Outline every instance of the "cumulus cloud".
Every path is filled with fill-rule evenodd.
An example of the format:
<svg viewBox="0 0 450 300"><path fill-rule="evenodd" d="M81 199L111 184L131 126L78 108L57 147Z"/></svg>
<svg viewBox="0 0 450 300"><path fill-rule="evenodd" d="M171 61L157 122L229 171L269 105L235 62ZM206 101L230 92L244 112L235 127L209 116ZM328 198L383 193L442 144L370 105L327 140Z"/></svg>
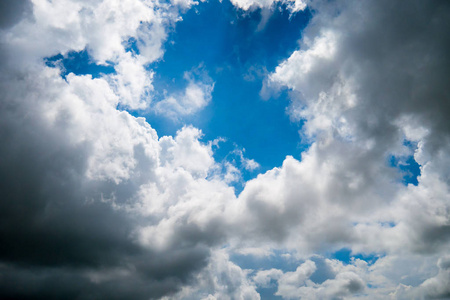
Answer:
<svg viewBox="0 0 450 300"><path fill-rule="evenodd" d="M2 31L2 57L7 58L1 66L1 155L1 199L1 272L0 293L2 298L63 298L70 299L103 298L126 298L139 299L158 298L177 291L197 272L208 264L210 246L220 241L222 235L204 224L210 221L205 210L197 210L199 223L191 223L184 213L166 222L170 208L167 202L159 209L144 192L154 187L163 194L171 190L175 192L173 200L178 203L180 197L186 197L185 204L199 192L202 196L207 186L213 192L233 195L232 189L218 183L219 188L205 179L214 162L210 146L199 143L200 132L193 128L184 128L176 137L159 139L156 132L144 119L131 116L128 112L117 110L118 104L137 110L148 105L147 95L151 88L151 73L144 66L161 55L161 48L151 56L145 56L145 48L160 45L165 36L164 21L172 19L170 10L150 1L104 2L64 1L57 2L33 1L33 16L25 14L7 31ZM117 74L94 79L89 75L68 74L63 80L58 69L45 66L42 58L69 51L78 51L86 48L97 64L113 62ZM166 236L162 230L158 235L168 239L162 245L145 239L145 231L152 223L160 229L169 224ZM141 55L125 52L125 43L130 36L138 38L143 33L147 39L138 45ZM198 208L206 198L200 198L191 208ZM146 35L145 30L150 30L153 35ZM165 201L162 194L158 201ZM190 240L197 235L199 240Z"/></svg>
<svg viewBox="0 0 450 300"><path fill-rule="evenodd" d="M450 8L447 4L438 1L404 6L398 2L367 2L349 3L317 1L309 3L316 13L304 33L300 47L270 75L265 88L287 87L291 90L292 102L289 112L293 120L303 119L305 123L303 135L313 143L310 149L304 153L300 162L288 157L280 169L271 171L248 183L240 197L253 212L253 225L261 219L265 222L248 228L257 236L269 236L291 242L301 250L348 246L357 252L400 253L407 255L411 253L446 254L448 246L449 201L448 196L448 171L441 166L448 166L448 159L443 153L449 150L449 135L447 119L448 85L448 61L446 53L450 45L447 38L434 38L445 35ZM398 175L387 163L390 155L399 156L407 154L405 140L418 142L413 158L422 166L418 186L399 184ZM336 278L334 283L323 289L327 298L338 297L344 282L353 282L347 273ZM441 279L431 279L422 284L429 284L439 298L446 292L439 287ZM398 278L408 274L407 267L394 260L384 260L399 267ZM389 286L394 289L416 290L407 284L398 282ZM433 261L422 258L429 268ZM360 280L357 285L360 292L364 285ZM427 279L423 277L415 285Z"/></svg>
<svg viewBox="0 0 450 300"><path fill-rule="evenodd" d="M198 277L196 286L187 286L172 299L192 299L215 300L223 299L226 300L236 299L243 300L257 300L262 299L256 290L256 286L248 277L249 270L243 270L235 264L229 261L229 258L225 251L221 250L214 252L209 264L202 273Z"/></svg>
<svg viewBox="0 0 450 300"><path fill-rule="evenodd" d="M445 20L450 12L450 8L442 2L417 3L407 7L395 1L385 5L373 2L361 3L327 3L319 1L311 3L311 7L319 12L313 19L302 40L301 48L279 65L269 79L269 84L284 85L294 91L290 113L293 118L305 119L305 135L315 141L308 153L313 156L320 154L319 161L336 166L339 173L334 182L321 179L321 182L331 182L335 199L327 198L335 203L342 194L349 202L355 196L351 210L361 204L363 211L373 206L399 226L394 229L373 228L370 235L360 232L360 236L376 236L387 244L424 231L417 228L428 228L429 232L416 239L406 238L411 248L420 251L436 250L440 243L446 243L448 215L439 213L448 210L448 172L437 166L447 165L447 158L439 154L449 148L446 112L447 88L444 78L448 78L448 60L444 54L449 47L448 39L434 39L448 29ZM386 161L390 155L401 155L405 153L404 144L405 139L411 139L419 143L414 156L421 166L420 186L394 187L395 176L388 169ZM433 194L434 202L428 203L422 192ZM328 167L322 178L337 173ZM409 17L399 21L398 13ZM379 197L378 204L371 206L375 203L373 196ZM370 228L362 223L357 229ZM381 238L383 231L387 234L386 238ZM437 73L440 79L434 80ZM371 211L373 217L377 211ZM376 186L374 190L366 190Z"/></svg>
<svg viewBox="0 0 450 300"><path fill-rule="evenodd" d="M320 284L316 284L310 280L311 275L316 271L316 267L313 261L308 260L297 268L296 272L288 272L282 275L278 280L278 289L276 293L286 299L300 299L304 298L309 299L342 299L353 294L363 292L365 284L358 274L354 272L355 267L351 265L349 266L344 266L337 261L332 261L328 260L326 264L333 265L335 274L334 278L327 280Z"/></svg>
<svg viewBox="0 0 450 300"><path fill-rule="evenodd" d="M151 101L151 93L153 90L152 82L153 72L145 69L143 61L140 56L134 58L129 51L123 55L115 67L116 74L110 76L109 80L116 93L121 99L120 104L133 110L140 109L146 109Z"/></svg>
<svg viewBox="0 0 450 300"><path fill-rule="evenodd" d="M450 241L449 194L449 52L448 22L450 7L446 1L414 1L406 5L399 1L308 1L313 17L300 42L300 48L276 68L266 81L266 89L288 88L291 93L291 120L305 120L302 135L312 143L298 160L289 155L281 165L249 181L237 197L229 184L240 176L238 169L230 163L225 174L216 175L222 166L214 160L213 142L202 142L202 130L186 125L173 136L160 137L147 121L120 109L138 110L151 109L176 119L200 111L212 100L213 80L196 80L191 73L186 73L187 89L156 103L152 102L152 71L148 65L162 57L167 32L179 18L179 13L197 3L193 1L90 1L55 1L37 0L2 3L9 15L0 22L0 100L0 298L90 299L94 298L143 299L261 299L256 287L277 287L277 295L289 299L301 298L318 299L448 298L449 272L448 246ZM69 74L63 79L59 69L46 66L43 58L86 49L95 63L114 66L115 73L94 78L90 75ZM232 252L269 253L273 249L284 249L297 258L298 267L293 272L277 269L244 270L229 259ZM401 184L401 173L388 163L390 157L411 156L422 166L417 186ZM346 264L323 256L346 246L353 253L376 254L378 259L372 264L356 258ZM276 1L234 1L236 6L246 10L256 7L272 7ZM240 150L235 153L246 170L253 171L259 166ZM305 1L280 1L293 12L305 9ZM126 51L131 38L136 42L137 52ZM418 146L413 149L405 145L405 140ZM319 281L318 274L327 274Z"/></svg>
<svg viewBox="0 0 450 300"><path fill-rule="evenodd" d="M439 272L436 276L428 279L421 284L419 288L422 292L426 298L444 299L450 297L450 260L448 255L443 257L438 260L438 264Z"/></svg>
<svg viewBox="0 0 450 300"><path fill-rule="evenodd" d="M324 259L323 257L315 256L301 263L294 272L284 272L278 269L263 270L259 271L252 279L255 284L259 287L276 287L276 295L280 296L284 299L345 299L349 298L354 299L362 299L366 293L366 280L372 283L375 277L366 262L358 259L352 261L348 264L344 264L340 261L333 259Z"/></svg>
<svg viewBox="0 0 450 300"><path fill-rule="evenodd" d="M309 6L316 13L304 33L299 49L277 67L269 77L264 90L286 87L291 90L292 103L288 111L293 120L305 120L303 136L311 141L312 145L299 162L287 157L282 167L270 171L249 182L240 196L245 208L251 210L249 230L253 236L266 237L287 243L301 251L308 249L336 249L345 245L357 252L400 253L409 255L413 253L443 254L447 252L449 214L448 185L447 156L442 154L449 150L449 135L447 119L448 85L448 61L446 53L450 45L447 38L434 38L445 35L450 8L446 3L437 1L404 6L398 2L363 2L353 3L314 1ZM414 152L414 159L422 166L418 186L399 184L399 173L388 164L390 156L410 155L404 140L415 141L418 145ZM407 267L398 265L402 274L408 274ZM336 288L330 285L325 289L329 292ZM422 258L429 266L433 261ZM329 294L325 298L334 297Z"/></svg>
<svg viewBox="0 0 450 300"><path fill-rule="evenodd" d="M91 295L140 298L158 297L177 290L195 272L207 264L209 246L221 240L220 226L213 230L208 211L204 205L213 194L204 194L208 188L213 193L233 195L233 191L224 185L210 183L204 179L213 161L209 146L200 144L198 139L199 132L191 128L184 129L172 140L158 139L156 133L144 120L115 109L117 98L104 79L92 79L88 76L69 76L65 82L56 70L44 67L40 72L2 81L2 115L2 181L2 215L1 238L2 275L1 294L6 297L24 298L33 296L63 298L83 298ZM164 195L152 199L152 186L164 193L175 193L164 203ZM150 223L159 229L154 237L144 229L151 228ZM53 289L47 282L61 281L58 289ZM190 206L193 210L190 220L186 211ZM32 271L23 264L37 269ZM164 205L158 209L158 201Z"/></svg>

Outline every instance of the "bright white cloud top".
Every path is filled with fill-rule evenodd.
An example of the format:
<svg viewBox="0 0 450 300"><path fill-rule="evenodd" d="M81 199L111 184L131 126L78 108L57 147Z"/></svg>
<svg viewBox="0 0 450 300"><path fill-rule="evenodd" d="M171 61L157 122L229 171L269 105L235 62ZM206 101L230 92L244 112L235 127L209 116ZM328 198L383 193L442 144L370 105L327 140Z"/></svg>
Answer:
<svg viewBox="0 0 450 300"><path fill-rule="evenodd" d="M58 0L2 1L0 6L0 299L450 299L450 4L447 1ZM268 28L277 13L290 21L297 14L308 16L306 28L294 29L290 40L296 47L285 56L286 49L277 48L280 57L275 67L269 66L269 59L250 65L237 45L226 45L225 33L213 32L223 50L230 46L230 56L216 58L216 61L227 61L219 66L208 66L208 50L201 54L205 59L182 71L180 83L174 74L163 74L162 63L171 63L165 54L188 13L194 11L196 21L204 17L201 7L232 7L233 18L223 24L242 24L248 21L252 30L239 39L244 45L255 35L269 36ZM263 134L270 145L284 133L269 131L270 122L277 122L276 111L251 131L241 130L240 135L250 145L235 143L232 150L218 158L223 143L234 143L233 136L217 136L206 140L204 132L215 132L213 113L226 90L230 106L217 114L239 111L233 101L245 87L216 90L229 70L240 74L243 82L258 82L256 95L262 95L249 110L250 102L237 103L245 107L245 121L264 106L279 101L294 126L299 126L297 152L288 154L280 165L265 166L243 149L251 146L250 141ZM65 62L70 55L87 55L74 63L93 66L82 74ZM176 128L174 135L162 135L165 127ZM268 157L276 155L263 147L257 151ZM290 101L283 102L275 97L287 94ZM173 75L173 80L163 84L163 77ZM184 53L181 62L196 54ZM243 69L234 69L233 58Z"/></svg>

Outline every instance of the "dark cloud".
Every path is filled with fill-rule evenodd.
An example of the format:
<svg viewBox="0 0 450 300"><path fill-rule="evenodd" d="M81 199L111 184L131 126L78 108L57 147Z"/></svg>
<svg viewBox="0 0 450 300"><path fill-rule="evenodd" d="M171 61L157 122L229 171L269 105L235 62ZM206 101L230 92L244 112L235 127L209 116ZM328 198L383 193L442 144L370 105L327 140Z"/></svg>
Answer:
<svg viewBox="0 0 450 300"><path fill-rule="evenodd" d="M0 28L5 29L9 28L17 23L26 15L31 13L32 9L32 3L28 0L0 0Z"/></svg>
<svg viewBox="0 0 450 300"><path fill-rule="evenodd" d="M117 96L107 81L71 75L62 80L58 71L44 66L43 57L58 51L64 53L78 34L83 37L82 28L72 24L65 28L59 24L67 19L61 14L71 5L85 5L73 2L60 4L55 2L36 4L36 20L31 19L16 26L33 7L29 1L0 1L1 40L0 47L0 77L0 299L155 299L178 292L182 286L192 282L198 272L208 265L212 246L223 240L223 231L219 222L214 221L204 228L183 217L166 228L166 244L157 247L160 232L141 241L140 232L147 226L154 226L168 218L163 207L159 215L141 212L146 209L141 190L142 186L166 184L175 191L173 203L177 203L184 190L177 183L162 179L156 173L160 159L170 165L170 160L159 154L158 137L147 123L117 109ZM196 135L189 132L180 143L189 143L189 153L196 155L201 150L209 165L211 160L208 150L199 143ZM119 37L118 49L122 51L121 34L130 34L137 30L139 20L130 25L130 29L112 25L111 33ZM155 32L156 47L164 34L163 28L152 27ZM135 11L150 8L137 1L128 1ZM140 70L144 70L142 64L126 56L125 60ZM88 9L110 9L97 3L85 4ZM104 41L103 34L93 38L90 48L95 49L96 39ZM175 170L168 166L164 172L174 177ZM175 141L168 148L178 146L182 152L186 150ZM191 159L191 164L198 169L204 166ZM179 182L191 179L189 171ZM75 23L79 16L75 10ZM153 196L145 201L154 201ZM61 47L56 40L63 41Z"/></svg>
<svg viewBox="0 0 450 300"><path fill-rule="evenodd" d="M73 128L74 112L67 108L57 112L57 127L50 124L40 109L42 104L57 101L64 86L45 86L47 78L31 78L35 75L24 74L15 78L3 76L0 107L0 200L0 299L142 299L157 298L174 292L191 280L193 275L207 265L210 249L208 245L214 245L218 240L215 228L206 233L196 226L178 226L173 228L173 241L164 249L154 250L150 239L148 248L139 243L136 237L136 229L143 225L155 224L156 220L122 208L115 208L108 199L114 198L117 205L131 204L141 184L153 178L154 160L145 154L141 144L134 148L134 157L138 162L139 171L134 177L119 183L109 180L94 180L86 177L90 157L94 156L92 140L74 144L68 136Z"/></svg>
<svg viewBox="0 0 450 300"><path fill-rule="evenodd" d="M339 203L340 208L347 207L351 211L356 210L361 215L395 202L401 189L391 183L396 181L395 169L389 168L388 161L390 155L412 155L422 167L421 183L424 188L433 186L435 179L427 179L436 176L448 184L450 178L448 170L448 150L450 146L450 125L448 116L450 112L450 40L450 5L448 1L413 1L406 4L400 1L311 1L310 5L315 14L303 34L300 49L278 67L271 76L271 83L284 85L294 90L290 112L294 117L306 119L306 134L316 141L315 155L322 166L327 166L330 177L327 197L330 203ZM435 214L431 208L428 215L418 219L411 218L410 225L419 228L428 227L421 221L430 222L432 229L419 238L421 247L409 246L422 251L435 251L448 244L447 229L434 222ZM440 205L444 211L448 209L445 193L438 193L432 205ZM415 153L405 149L405 139L418 142L419 146ZM430 194L415 201L425 203ZM407 214L415 215L415 206ZM411 190L411 195L418 194L420 190Z"/></svg>
<svg viewBox="0 0 450 300"><path fill-rule="evenodd" d="M125 245L131 224L118 213L113 211L109 205L95 201L88 203L90 191L83 184L83 177L87 164L86 158L89 152L89 144L71 146L64 136L64 131L59 128L49 128L40 123L42 116L37 116L13 99L3 95L1 104L2 126L1 136L2 144L0 151L2 158L0 162L1 190L1 241L0 252L3 258L12 261L25 262L48 265L61 264L87 264L98 263L102 260L116 260L107 254ZM27 90L26 82L9 82Z"/></svg>
<svg viewBox="0 0 450 300"><path fill-rule="evenodd" d="M2 299L110 299L157 299L172 292L176 291L181 283L179 279L174 277L168 277L161 280L157 280L143 276L138 273L125 275L116 279L99 280L94 282L86 276L86 272L78 269L50 268L32 268L28 267L22 268L10 266L2 266L1 270L3 274L0 284L0 294Z"/></svg>

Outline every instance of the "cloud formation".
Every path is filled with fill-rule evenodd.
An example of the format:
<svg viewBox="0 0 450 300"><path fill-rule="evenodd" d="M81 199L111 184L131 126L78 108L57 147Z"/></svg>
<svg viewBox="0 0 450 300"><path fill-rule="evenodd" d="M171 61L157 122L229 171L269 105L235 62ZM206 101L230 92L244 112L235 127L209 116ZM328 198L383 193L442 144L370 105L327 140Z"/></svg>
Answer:
<svg viewBox="0 0 450 300"><path fill-rule="evenodd" d="M293 13L304 10L307 4L305 0L258 0L260 1L252 0L230 0L235 6L240 8L246 10L257 8L273 8L275 5L280 4L284 5Z"/></svg>
<svg viewBox="0 0 450 300"><path fill-rule="evenodd" d="M220 238L220 234L204 234L199 226L192 224L189 230L181 224L188 221L185 215L170 219L166 239L162 244L154 243L158 238L142 233L153 224L164 227L169 207L161 194L156 200L144 192L174 192L167 201L181 202L179 196L195 197L195 183L210 185L204 178L214 163L210 147L197 141L201 132L193 128L184 128L176 137L159 139L155 130L142 118L135 118L125 111L116 110L119 104L134 109L146 107L150 103L151 73L144 66L159 57L168 22L177 18L171 7L158 7L159 3L135 1L122 2L106 1L91 2L67 1L60 2L34 1L33 16L26 15L8 31L2 31L2 56L7 58L1 67L2 178L1 225L1 274L0 293L2 298L64 298L71 299L100 298L140 299L157 298L177 291L196 272L207 265L210 249ZM43 57L85 49L98 64L111 61L115 64L116 74L95 79L88 75L67 74L65 81L57 69L44 66ZM140 54L134 55L125 51L125 43L129 36L137 37ZM199 240L190 240L197 235Z"/></svg>
<svg viewBox="0 0 450 300"><path fill-rule="evenodd" d="M292 12L304 11L306 3L314 16L303 33L299 47L266 78L265 90L288 89L291 101L287 111L294 122L304 120L301 135L311 143L298 160L288 155L283 164L246 182L243 190L237 197L232 184L240 174L232 162L214 160L214 141L202 141L202 130L186 124L173 136L160 136L147 120L128 111L153 110L173 118L196 113L213 101L213 79L196 80L186 72L187 88L182 92L169 92L167 98L156 103L152 100L154 70L149 66L163 56L165 40L182 12L198 4L194 1L120 1L34 0L3 3L0 11L9 13L0 23L0 179L0 299L261 299L260 289L276 287L276 294L286 299L421 299L449 297L450 185L449 60L450 43L449 32L450 6L446 1L349 1L280 1ZM95 64L114 66L115 73L100 76L68 74L64 79L59 68L45 65L44 58L86 49ZM232 260L235 253L264 259L282 249L297 267L293 270L259 267L247 270ZM388 163L391 157L411 157L421 165L417 185L403 185L400 171ZM328 256L343 247L353 254L373 255L373 261L356 258L343 262ZM276 1L234 1L234 5L244 10L274 6ZM245 170L257 170L259 164L238 150L234 151ZM128 50L133 40L136 50Z"/></svg>

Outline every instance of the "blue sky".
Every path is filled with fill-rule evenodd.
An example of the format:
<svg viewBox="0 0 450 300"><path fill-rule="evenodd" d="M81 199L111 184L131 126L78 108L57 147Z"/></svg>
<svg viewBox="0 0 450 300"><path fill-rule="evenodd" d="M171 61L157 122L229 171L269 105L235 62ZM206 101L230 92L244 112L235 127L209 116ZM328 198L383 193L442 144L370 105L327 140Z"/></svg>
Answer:
<svg viewBox="0 0 450 300"><path fill-rule="evenodd" d="M290 120L287 110L290 100L286 89L273 93L269 99L260 96L264 81L271 72L295 50L299 49L299 41L302 36L302 29L306 27L311 17L309 9L294 13L289 12L283 4L277 4L276 8L268 9L258 9L246 12L235 8L229 1L201 2L192 9L182 14L182 20L172 28L164 45L164 56L147 67L155 72L153 102L163 100L168 90L174 92L184 90L188 83L184 76L185 72L191 72L202 81L206 77L215 83L211 103L195 115L183 116L176 120L152 111L129 111L135 116L144 116L160 136L167 135L172 136L185 125L192 125L202 130L204 142L220 138L225 139L215 148L214 157L217 161L232 161L241 171L243 181L235 182L236 194L242 191L244 182L275 167L280 166L287 155L300 159L301 152L309 147L308 141L303 141L300 134L303 122ZM63 69L62 77L71 72L77 74L90 74L95 78L105 74L114 73L113 63L106 65L95 64L89 56L89 50L78 52L70 52L64 57L60 54L46 59L47 64L54 66L56 61L62 63ZM397 168L401 174L403 184L417 184L417 178L420 174L420 167L410 154L407 158L390 157L389 164L393 167ZM245 170L239 157L235 154L234 150L244 150L244 156L257 162L261 166L254 170ZM127 41L127 51L140 54L134 38ZM408 142L407 147L414 151L414 145Z"/></svg>
<svg viewBox="0 0 450 300"><path fill-rule="evenodd" d="M167 91L182 91L188 84L184 76L185 72L192 72L202 80L205 75L214 82L213 99L209 105L196 114L175 120L151 111L129 111L136 116L143 116L157 131L160 136L173 135L185 125L192 125L202 130L205 142L223 137L224 139L215 150L215 160L231 160L240 168L240 161L233 151L245 149L244 155L260 164L259 169L250 171L241 168L244 182L281 164L288 154L300 160L300 153L309 147L308 141L303 141L300 134L303 122L290 120L287 110L289 103L289 96L286 90L276 92L268 99L261 97L261 91L265 78L298 47L302 31L307 25L311 17L310 10L293 13L289 12L283 4L279 4L273 9L258 9L247 12L237 9L228 1L218 2L200 2L195 8L182 14L182 21L176 23L170 32L164 47L164 56L159 60L149 65L148 68L157 72L153 82L155 88L154 101L163 100ZM96 65L89 56L88 49L80 52L70 52L64 57L60 54L45 60L52 67L57 62L62 62L63 70L62 76L72 72L76 74L90 74L95 78L105 74L114 73L113 63L109 65ZM403 184L417 184L417 177L420 173L419 166L412 155L405 158L391 157L389 163L400 170ZM129 51L139 54L135 38L127 42ZM243 189L242 182L235 184L238 193ZM413 143L406 144L414 151Z"/></svg>
<svg viewBox="0 0 450 300"><path fill-rule="evenodd" d="M256 31L261 21L260 10L244 14L236 10L229 2L225 1L223 3L215 2L201 3L193 10L188 11L169 36L163 60L155 64L156 76L155 85L158 90L170 89L174 86L183 85L183 73L199 67L207 73L215 83L212 102L202 112L182 121L202 129L207 141L223 136L228 141L227 145L222 144L217 154L218 159L233 149L235 144L240 148L245 148L245 156L255 160L260 164L262 172L281 164L287 154L298 157L303 146L298 133L301 124L291 122L285 111L288 101L286 93L282 93L277 99L262 100L259 94L266 75L270 72L298 46L297 40L301 37L301 28L306 26L309 19L309 12L303 12L290 16L289 12L282 10L275 10L265 26L260 31ZM181 124L160 124L151 114L148 119L161 134L174 134Z"/></svg>
<svg viewBox="0 0 450 300"><path fill-rule="evenodd" d="M302 152L308 149L310 144L301 137L303 121L291 120L288 114L290 101L287 89L275 92L268 99L260 95L263 83L279 64L288 58L292 52L298 49L303 30L311 19L311 13L308 9L294 13L289 12L284 4L277 4L275 8L244 11L236 8L228 1L212 1L200 3L181 15L183 21L178 21L170 30L164 46L164 56L146 67L156 73L152 83L155 89L152 95L154 103L165 99L167 92L182 92L188 84L184 74L189 71L198 80L215 82L211 102L197 113L175 119L151 110L128 110L133 116L145 118L157 132L159 136L175 136L177 131L189 124L203 131L202 141L207 142L219 138L225 139L214 148L214 157L216 161L229 161L239 168L242 176L242 181L231 183L234 187L237 195L243 190L245 182L282 164L286 156L290 155L299 160ZM91 74L95 79L107 74L114 74L114 63L103 65L95 64L86 49L80 52L70 52L64 56L60 54L45 59L47 65L61 68L63 77L72 72L80 75ZM249 256L234 255L231 260L244 268L280 268L286 271L294 271L300 262L288 262L276 251L270 259L259 260ZM420 168L412 155L405 156L390 156L388 165L398 170L399 181L406 185L410 184L417 185ZM353 257L370 262L377 259L374 253L365 254L351 253L351 249L343 248L333 252L323 252L326 257L337 259L348 265ZM254 160L261 166L254 170L246 170L236 150L244 150L243 155L247 158ZM132 38L125 43L128 51L139 55L136 39ZM413 153L418 144L405 140L404 145Z"/></svg>
<svg viewBox="0 0 450 300"><path fill-rule="evenodd" d="M212 1L200 3L182 15L183 21L178 22L170 32L164 47L164 56L158 61L149 65L156 73L153 83L155 87L155 101L164 99L164 91L182 91L188 83L183 77L185 72L192 72L210 77L214 84L211 103L197 114L174 120L150 111L129 111L136 116L144 116L160 136L173 135L185 125L192 125L202 130L206 142L220 137L225 139L215 151L215 158L219 161L225 159L236 160L232 152L237 149L245 149L244 156L261 164L259 169L249 172L243 169L243 179L247 180L261 173L280 165L287 155L291 155L299 159L302 151L309 145L300 139L301 122L290 120L286 110L289 103L287 91L282 91L267 99L263 99L260 95L263 83L268 74L274 71L275 67L297 48L302 29L308 24L311 13L307 10L292 14L282 5L263 13L269 15L263 27L262 13L261 9L249 12L238 10L228 1ZM80 52L70 52L63 58L60 54L47 60L48 64L62 59L64 71L63 76L71 72L78 74L90 74L94 77L115 72L113 66L96 65L90 58L87 50ZM130 39L128 51L139 52L135 45L135 40ZM242 186L238 184L236 189L241 190Z"/></svg>

